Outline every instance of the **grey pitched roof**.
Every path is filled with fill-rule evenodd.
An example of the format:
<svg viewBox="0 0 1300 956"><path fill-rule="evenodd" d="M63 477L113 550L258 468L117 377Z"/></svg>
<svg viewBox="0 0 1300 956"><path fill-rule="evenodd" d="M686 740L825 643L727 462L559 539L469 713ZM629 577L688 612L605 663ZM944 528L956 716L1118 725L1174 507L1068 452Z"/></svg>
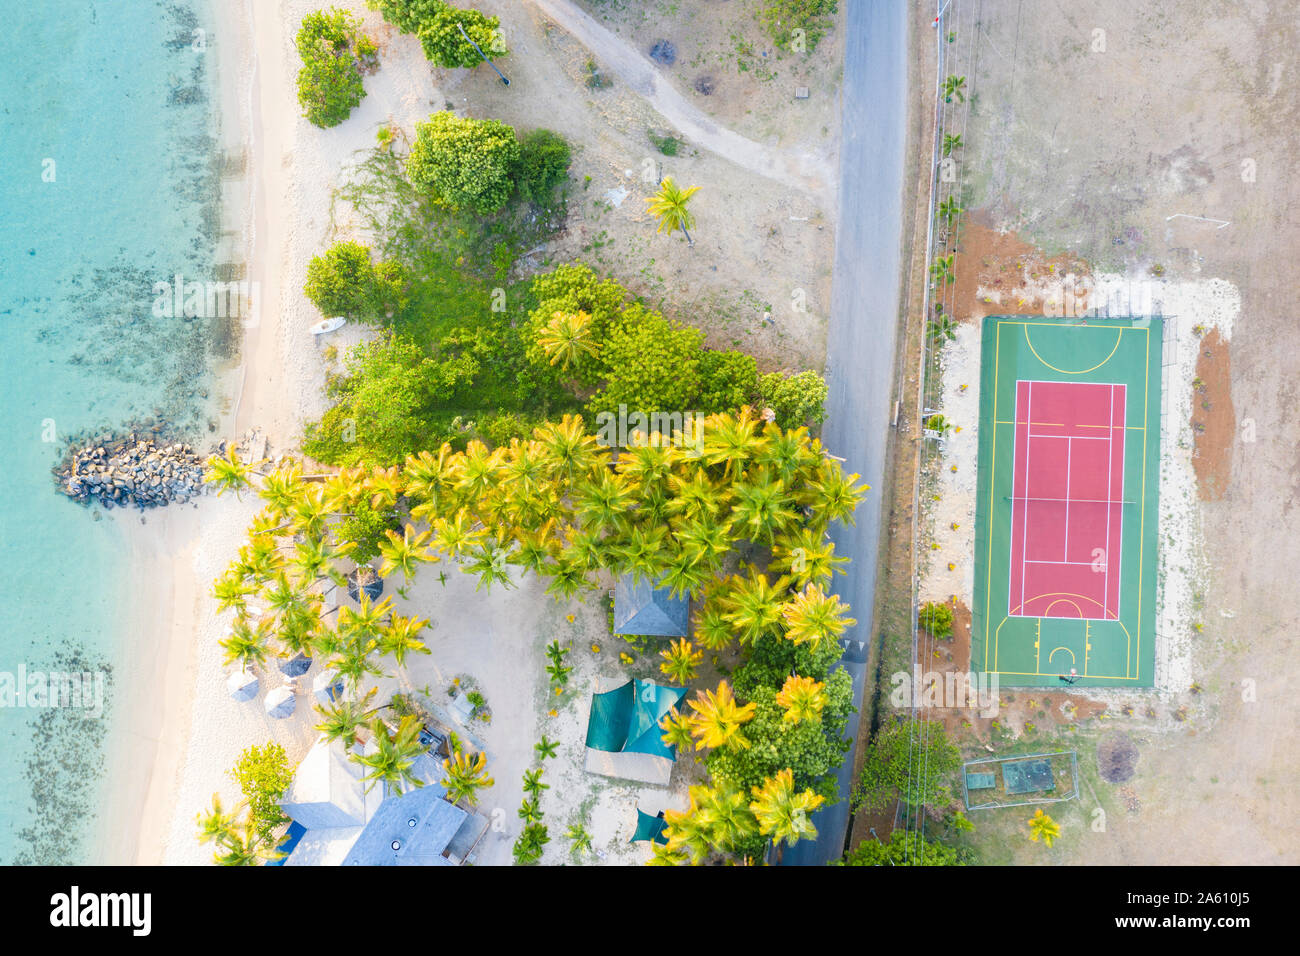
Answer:
<svg viewBox="0 0 1300 956"><path fill-rule="evenodd" d="M671 637L686 637L689 632L689 600L684 597L672 597L669 588L657 588L644 578L638 580L629 572L619 580L615 590L614 617L614 633L619 634Z"/></svg>

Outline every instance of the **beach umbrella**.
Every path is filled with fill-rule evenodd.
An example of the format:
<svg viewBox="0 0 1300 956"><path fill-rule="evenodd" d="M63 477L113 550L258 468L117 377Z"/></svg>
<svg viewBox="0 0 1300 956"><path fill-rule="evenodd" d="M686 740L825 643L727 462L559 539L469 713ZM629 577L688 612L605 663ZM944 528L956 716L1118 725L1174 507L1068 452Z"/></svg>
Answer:
<svg viewBox="0 0 1300 956"><path fill-rule="evenodd" d="M227 687L231 697L240 702L245 702L251 700L257 695L259 688L259 680L256 675L245 670L240 670L228 674Z"/></svg>
<svg viewBox="0 0 1300 956"><path fill-rule="evenodd" d="M305 674L310 668L312 664L312 659L304 654L300 652L292 658L280 663L280 670L287 676L291 678L299 677Z"/></svg>
<svg viewBox="0 0 1300 956"><path fill-rule="evenodd" d="M267 714L275 719L282 719L290 716L295 712L296 700L293 685L286 684L278 687L269 692L266 697L264 706Z"/></svg>
<svg viewBox="0 0 1300 956"><path fill-rule="evenodd" d="M321 672L314 678L312 688L315 698L322 704L327 705L340 699L342 695L344 687L343 681L338 676L336 671L328 670Z"/></svg>

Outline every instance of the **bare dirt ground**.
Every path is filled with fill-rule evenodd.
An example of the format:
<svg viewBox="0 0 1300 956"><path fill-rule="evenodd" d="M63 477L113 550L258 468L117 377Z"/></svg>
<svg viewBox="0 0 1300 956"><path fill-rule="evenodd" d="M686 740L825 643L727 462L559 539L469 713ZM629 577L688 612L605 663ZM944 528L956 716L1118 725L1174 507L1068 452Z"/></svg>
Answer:
<svg viewBox="0 0 1300 956"><path fill-rule="evenodd" d="M1198 620L1189 620L1191 683L1164 691L1102 693L1108 708L1055 733L1041 717L1031 736L1010 712L1000 719L1005 751L1067 747L1078 750L1082 797L1050 809L1065 831L1053 849L1027 841L1026 808L972 813L976 844L987 862L1097 864L1274 864L1300 861L1293 821L1300 806L1300 766L1292 741L1300 710L1289 686L1296 674L1292 611L1286 600L1300 548L1289 517L1295 503L1300 426L1291 415L1300 351L1287 346L1296 334L1286 308L1291 284L1285 251L1300 239L1288 182L1297 106L1294 74L1296 27L1279 4L1167 3L1156 6L1093 0L1045 11L1024 3L957 0L950 16L973 52L962 65L972 106L965 138L962 202L973 218L957 266L965 319L992 312L1035 312L1043 305L1023 292L1040 286L1050 265L1170 283L1224 280L1240 291L1241 310L1230 336L1200 336L1195 394L1171 397L1190 419L1165 426L1194 431L1199 555L1162 554L1162 558L1205 568L1190 575ZM1097 745L1116 729L1125 732L1137 751L1128 780L1108 784L1098 769ZM1017 690L1003 698L1036 696L1029 713L1069 713L1060 694Z"/></svg>
<svg viewBox="0 0 1300 956"><path fill-rule="evenodd" d="M429 104L431 109L451 108L469 115L501 119L524 131L541 125L563 134L573 144L568 231L531 258L534 269L576 259L618 279L668 316L703 329L709 348L739 348L757 356L761 371L820 369L824 366L834 242L834 180L824 173L835 170L838 97L828 74L841 63L832 35L806 61L821 77L819 115L812 135L799 113L809 102L772 96L766 109L778 137L755 140L755 165L763 165L765 149L773 168L813 170L806 176L773 178L755 173L689 138L658 113L641 93L620 80L611 63L598 63L610 86L588 86L590 51L536 4L485 0L476 6L499 17L511 54L499 63L512 81L507 88L487 69L447 71L438 86L447 101ZM662 175L701 188L690 206L697 218L693 248L679 235L658 234L645 205ZM720 5L700 0L636 13L647 35L664 31L691 45L703 13ZM744 85L723 83L708 98L683 90L711 111L748 101ZM644 57L650 48L638 37L606 43L611 56ZM726 3L737 23L750 18L756 3ZM650 137L678 137L677 155L665 155ZM632 8L608 4L610 17L632 18ZM663 68L675 84L684 59L679 51L678 68ZM712 139L728 132L720 127L702 132ZM743 127L735 131L751 138L763 132ZM412 37L399 37L392 42L416 43Z"/></svg>

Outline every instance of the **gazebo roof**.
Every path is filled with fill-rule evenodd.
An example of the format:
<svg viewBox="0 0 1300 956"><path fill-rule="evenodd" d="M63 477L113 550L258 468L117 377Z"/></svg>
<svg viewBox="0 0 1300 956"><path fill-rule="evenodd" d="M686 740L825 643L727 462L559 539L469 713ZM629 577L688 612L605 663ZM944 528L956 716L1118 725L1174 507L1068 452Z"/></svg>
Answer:
<svg viewBox="0 0 1300 956"><path fill-rule="evenodd" d="M689 601L684 597L673 597L669 588L657 588L644 578L639 579L630 573L620 578L615 590L614 613L614 633L619 634L671 637L686 637L689 632Z"/></svg>

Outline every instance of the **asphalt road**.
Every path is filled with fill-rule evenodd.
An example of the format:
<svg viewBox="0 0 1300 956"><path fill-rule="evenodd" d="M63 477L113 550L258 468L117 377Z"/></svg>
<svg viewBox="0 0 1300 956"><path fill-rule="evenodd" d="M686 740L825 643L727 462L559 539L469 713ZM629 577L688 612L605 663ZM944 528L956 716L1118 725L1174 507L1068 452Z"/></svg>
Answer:
<svg viewBox="0 0 1300 956"><path fill-rule="evenodd" d="M845 470L858 473L872 489L856 513L856 525L832 530L838 553L852 559L848 575L836 577L835 591L852 606L857 625L846 634L844 665L854 678L854 703L861 710L875 591L886 449L892 411L892 383L900 303L903 182L907 111L907 4L897 0L846 0L847 36L842 101L842 134L839 211L828 348L828 415L822 434L827 449L846 459ZM802 841L784 852L784 865L821 865L841 857L847 830L852 769L851 756L838 772L840 803L820 809L813 818L819 832L817 841ZM860 715L854 715L845 733L855 741Z"/></svg>

